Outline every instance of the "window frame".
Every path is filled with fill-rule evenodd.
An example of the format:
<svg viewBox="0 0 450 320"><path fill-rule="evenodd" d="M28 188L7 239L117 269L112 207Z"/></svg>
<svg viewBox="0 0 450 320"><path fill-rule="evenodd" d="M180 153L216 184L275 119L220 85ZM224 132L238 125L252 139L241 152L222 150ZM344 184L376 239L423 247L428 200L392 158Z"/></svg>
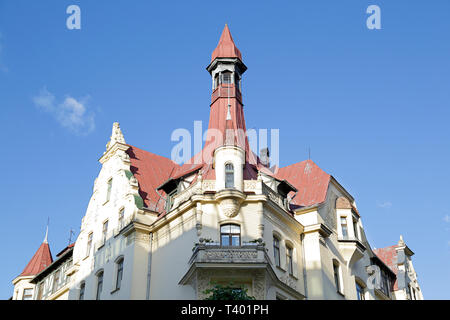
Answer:
<svg viewBox="0 0 450 320"><path fill-rule="evenodd" d="M342 239L349 239L348 224L347 217L345 216L340 216L340 222L342 237ZM345 230L345 234L344 231L344 229ZM345 226L345 229L344 228Z"/></svg>
<svg viewBox="0 0 450 320"><path fill-rule="evenodd" d="M124 257L122 256L116 260L116 277L115 290L119 290L121 287L121 283L123 279L124 263ZM120 278L119 280L119 276L120 274Z"/></svg>
<svg viewBox="0 0 450 320"><path fill-rule="evenodd" d="M294 250L292 246L290 245L286 245L286 260L287 270L289 274L289 275L293 276L294 268L293 260Z"/></svg>
<svg viewBox="0 0 450 320"><path fill-rule="evenodd" d="M273 242L274 258L275 266L280 267L281 267L280 247L280 243L281 241L279 237L275 235L273 235Z"/></svg>
<svg viewBox="0 0 450 320"><path fill-rule="evenodd" d="M24 288L22 294L22 300L33 300L33 288ZM31 292L30 294L26 294L26 292Z"/></svg>
<svg viewBox="0 0 450 320"><path fill-rule="evenodd" d="M241 227L239 224L233 223L226 223L221 225L220 226L220 245L223 246L232 247L241 246ZM237 245L233 245L233 236L238 236L239 242L239 244ZM239 228L239 233L235 232L232 232L231 227L232 226L234 226ZM224 245L223 238L225 235L228 239L228 241L229 245ZM230 232L223 232L223 228L228 227L226 226L230 226Z"/></svg>
<svg viewBox="0 0 450 320"><path fill-rule="evenodd" d="M100 270L100 271L96 273L97 282L96 289L96 300L100 300L101 294L103 290L104 274L104 270Z"/></svg>
<svg viewBox="0 0 450 320"><path fill-rule="evenodd" d="M90 256L91 248L92 250L93 236L93 232L89 232L91 233L88 233L87 243L86 252L86 257Z"/></svg>
<svg viewBox="0 0 450 320"><path fill-rule="evenodd" d="M235 188L235 183L234 179L235 177L235 173L234 166L232 162L229 162L225 163L225 188L227 189L231 189ZM229 179L231 176L231 181L229 181Z"/></svg>

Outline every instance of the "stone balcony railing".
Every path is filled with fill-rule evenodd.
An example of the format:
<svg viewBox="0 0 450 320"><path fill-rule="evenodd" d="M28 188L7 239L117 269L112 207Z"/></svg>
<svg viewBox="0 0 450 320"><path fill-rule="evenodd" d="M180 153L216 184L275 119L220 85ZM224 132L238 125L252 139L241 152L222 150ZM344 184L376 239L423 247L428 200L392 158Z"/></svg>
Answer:
<svg viewBox="0 0 450 320"><path fill-rule="evenodd" d="M250 243L239 246L221 246L217 243L199 243L201 244L196 244L193 250L193 254L189 262L190 266L194 263L222 263L245 264L258 264L269 263L269 259L267 257L265 247L263 244L255 243Z"/></svg>

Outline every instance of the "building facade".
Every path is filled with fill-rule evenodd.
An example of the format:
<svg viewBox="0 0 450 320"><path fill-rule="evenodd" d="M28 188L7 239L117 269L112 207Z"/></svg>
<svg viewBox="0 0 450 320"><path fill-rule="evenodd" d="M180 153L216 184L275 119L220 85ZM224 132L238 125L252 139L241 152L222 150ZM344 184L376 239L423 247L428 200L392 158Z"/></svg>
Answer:
<svg viewBox="0 0 450 320"><path fill-rule="evenodd" d="M33 289L32 299L54 299L57 292L34 290L39 287L51 288L57 272L64 272L66 293L57 296L72 299L205 299L205 290L214 283L229 284L246 288L249 294L257 299L365 299L411 299L410 295L401 295L399 276L408 275L407 285L413 286L417 298L423 298L415 275L398 272L408 265L412 271L411 252L406 246L395 246L397 256L404 260L387 263L381 253L371 249L366 237L361 217L353 197L334 177L325 172L311 160L302 161L283 168L270 167L267 149L259 157L251 151L246 133L241 81L247 69L226 25L207 68L212 80L209 128L203 150L181 166L169 159L140 149L127 143L118 123L114 123L112 134L100 161L102 168L94 183L92 196L81 224L79 235L70 251L63 251L67 259L46 271L42 269L32 275L24 274L15 279L15 299L21 299L24 287Z"/></svg>

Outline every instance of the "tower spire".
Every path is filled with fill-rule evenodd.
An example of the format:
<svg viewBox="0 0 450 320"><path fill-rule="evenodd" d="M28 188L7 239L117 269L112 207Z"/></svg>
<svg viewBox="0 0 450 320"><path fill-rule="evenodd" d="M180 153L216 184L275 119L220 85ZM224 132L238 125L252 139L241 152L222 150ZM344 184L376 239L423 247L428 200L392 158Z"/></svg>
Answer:
<svg viewBox="0 0 450 320"><path fill-rule="evenodd" d="M49 220L49 216L48 219L47 223L45 236L43 242L44 243L48 243L48 232Z"/></svg>

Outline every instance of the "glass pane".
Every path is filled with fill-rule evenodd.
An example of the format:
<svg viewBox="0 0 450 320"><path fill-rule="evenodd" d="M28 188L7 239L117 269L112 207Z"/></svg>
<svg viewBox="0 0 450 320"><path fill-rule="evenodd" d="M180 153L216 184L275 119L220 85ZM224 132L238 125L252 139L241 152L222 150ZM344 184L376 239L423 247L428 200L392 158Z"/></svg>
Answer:
<svg viewBox="0 0 450 320"><path fill-rule="evenodd" d="M240 226L236 225L230 225L231 231L230 229L231 233L240 233Z"/></svg>
<svg viewBox="0 0 450 320"><path fill-rule="evenodd" d="M240 236L234 235L232 237L232 246L239 246L240 244Z"/></svg>
<svg viewBox="0 0 450 320"><path fill-rule="evenodd" d="M231 225L228 224L226 225L221 226L221 233L230 233L231 231Z"/></svg>
<svg viewBox="0 0 450 320"><path fill-rule="evenodd" d="M228 235L222 235L222 246L228 246L230 245L230 241L228 240L230 240Z"/></svg>

